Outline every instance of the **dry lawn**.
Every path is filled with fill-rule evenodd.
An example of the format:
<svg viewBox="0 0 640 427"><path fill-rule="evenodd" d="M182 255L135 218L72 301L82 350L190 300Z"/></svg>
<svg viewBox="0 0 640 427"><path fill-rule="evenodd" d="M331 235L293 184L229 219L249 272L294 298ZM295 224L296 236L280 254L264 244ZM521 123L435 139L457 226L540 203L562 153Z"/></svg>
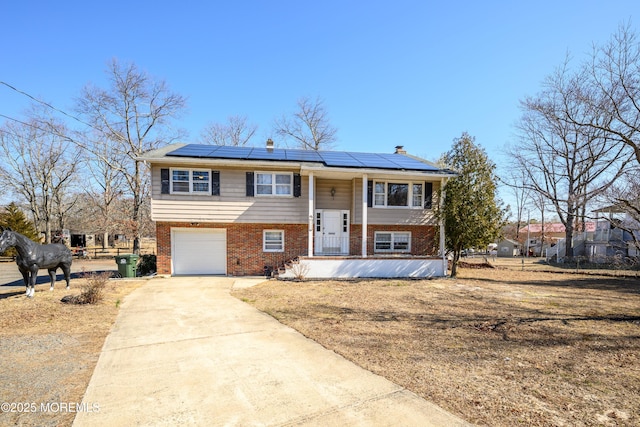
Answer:
<svg viewBox="0 0 640 427"><path fill-rule="evenodd" d="M308 282L270 281L249 289L234 291L235 295L350 360L407 388L474 424L492 426L640 426L640 283L639 279L501 269L476 269L462 268L457 279Z"/></svg>
<svg viewBox="0 0 640 427"><path fill-rule="evenodd" d="M80 403L88 385L105 339L116 317L120 300L145 281L110 281L106 287L103 301L97 304L78 305L61 303L61 297L79 294L86 279L78 278L71 281L71 290L66 290L63 283L58 282L55 290L50 293L48 284L36 286L35 298L25 298L23 286L0 287L0 402L11 404L0 411L0 425L37 426L70 426L75 416L74 410L67 410L63 405ZM41 404L51 404L48 411L40 411Z"/></svg>

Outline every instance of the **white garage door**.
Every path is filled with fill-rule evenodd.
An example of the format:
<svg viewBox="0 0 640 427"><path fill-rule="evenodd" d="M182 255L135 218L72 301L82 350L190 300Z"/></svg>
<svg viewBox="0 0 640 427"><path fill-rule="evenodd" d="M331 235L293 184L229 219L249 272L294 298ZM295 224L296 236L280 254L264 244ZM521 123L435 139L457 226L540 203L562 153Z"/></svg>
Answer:
<svg viewBox="0 0 640 427"><path fill-rule="evenodd" d="M222 229L172 229L172 250L173 274L226 274L226 230Z"/></svg>

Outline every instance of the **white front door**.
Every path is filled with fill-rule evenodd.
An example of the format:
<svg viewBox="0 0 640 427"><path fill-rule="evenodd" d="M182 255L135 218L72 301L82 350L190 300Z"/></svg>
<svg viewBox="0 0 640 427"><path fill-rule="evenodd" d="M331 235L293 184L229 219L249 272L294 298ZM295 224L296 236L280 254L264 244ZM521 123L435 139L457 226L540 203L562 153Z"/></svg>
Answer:
<svg viewBox="0 0 640 427"><path fill-rule="evenodd" d="M330 255L334 254L339 255L349 254L349 210L316 210L315 227L315 251L317 254Z"/></svg>

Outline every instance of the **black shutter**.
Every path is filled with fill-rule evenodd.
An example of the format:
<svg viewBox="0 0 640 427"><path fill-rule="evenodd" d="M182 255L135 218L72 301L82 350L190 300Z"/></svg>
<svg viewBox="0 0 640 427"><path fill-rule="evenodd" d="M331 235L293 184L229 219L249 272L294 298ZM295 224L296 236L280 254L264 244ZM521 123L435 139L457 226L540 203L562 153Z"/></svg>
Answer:
<svg viewBox="0 0 640 427"><path fill-rule="evenodd" d="M253 197L254 195L254 172L247 172L246 175L246 196L249 197Z"/></svg>
<svg viewBox="0 0 640 427"><path fill-rule="evenodd" d="M373 181L371 180L369 180L367 184L367 206L369 207L373 207Z"/></svg>
<svg viewBox="0 0 640 427"><path fill-rule="evenodd" d="M161 194L169 194L170 192L170 186L169 169L164 168L160 170L161 174Z"/></svg>
<svg viewBox="0 0 640 427"><path fill-rule="evenodd" d="M214 196L219 196L220 194L220 172L218 171L212 171L212 180L211 185L212 193L210 193Z"/></svg>
<svg viewBox="0 0 640 427"><path fill-rule="evenodd" d="M293 192L293 196L296 197L300 197L301 195L301 175L296 173L294 173L293 178L293 187L294 185Z"/></svg>
<svg viewBox="0 0 640 427"><path fill-rule="evenodd" d="M424 208L427 209L432 209L432 204L433 194L432 196L433 188L433 183L429 182L426 182L425 185L424 204Z"/></svg>

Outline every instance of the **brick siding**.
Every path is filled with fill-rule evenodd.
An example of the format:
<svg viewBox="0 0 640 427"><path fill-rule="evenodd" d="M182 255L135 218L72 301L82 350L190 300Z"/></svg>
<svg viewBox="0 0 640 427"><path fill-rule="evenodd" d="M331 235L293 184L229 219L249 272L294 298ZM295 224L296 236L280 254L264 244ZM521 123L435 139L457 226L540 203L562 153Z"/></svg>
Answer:
<svg viewBox="0 0 640 427"><path fill-rule="evenodd" d="M375 236L375 231L404 232L411 232L411 255L420 256L435 256L438 251L438 241L436 240L437 226L401 225L384 225L368 224L367 229L367 255L376 255L374 250ZM350 230L351 234L350 247L350 255L361 255L362 251L362 226L359 224L352 224Z"/></svg>
<svg viewBox="0 0 640 427"><path fill-rule="evenodd" d="M259 275L264 274L264 266L275 268L296 257L308 255L307 246L307 224L256 224L234 223L219 224L203 223L195 225L190 223L170 222L156 222L157 246L157 268L159 274L171 274L171 228L209 228L226 229L227 247L227 273L232 276ZM367 230L368 238L367 253L374 256L374 232L379 231L406 231L411 232L412 241L411 250L412 255L429 256L437 254L436 226L380 225L369 224ZM284 252L263 252L263 230L284 230L285 239ZM357 224L351 224L350 231L350 255L361 255L362 235L362 226Z"/></svg>
<svg viewBox="0 0 640 427"><path fill-rule="evenodd" d="M156 222L157 247L157 268L159 274L171 274L171 228L185 228L226 229L227 249L227 274L232 276L259 275L264 274L264 266L272 268L277 267L296 257L307 255L307 224L261 224L227 223L218 224L204 223L193 225L189 223L169 222ZM284 230L284 252L263 252L263 230Z"/></svg>

